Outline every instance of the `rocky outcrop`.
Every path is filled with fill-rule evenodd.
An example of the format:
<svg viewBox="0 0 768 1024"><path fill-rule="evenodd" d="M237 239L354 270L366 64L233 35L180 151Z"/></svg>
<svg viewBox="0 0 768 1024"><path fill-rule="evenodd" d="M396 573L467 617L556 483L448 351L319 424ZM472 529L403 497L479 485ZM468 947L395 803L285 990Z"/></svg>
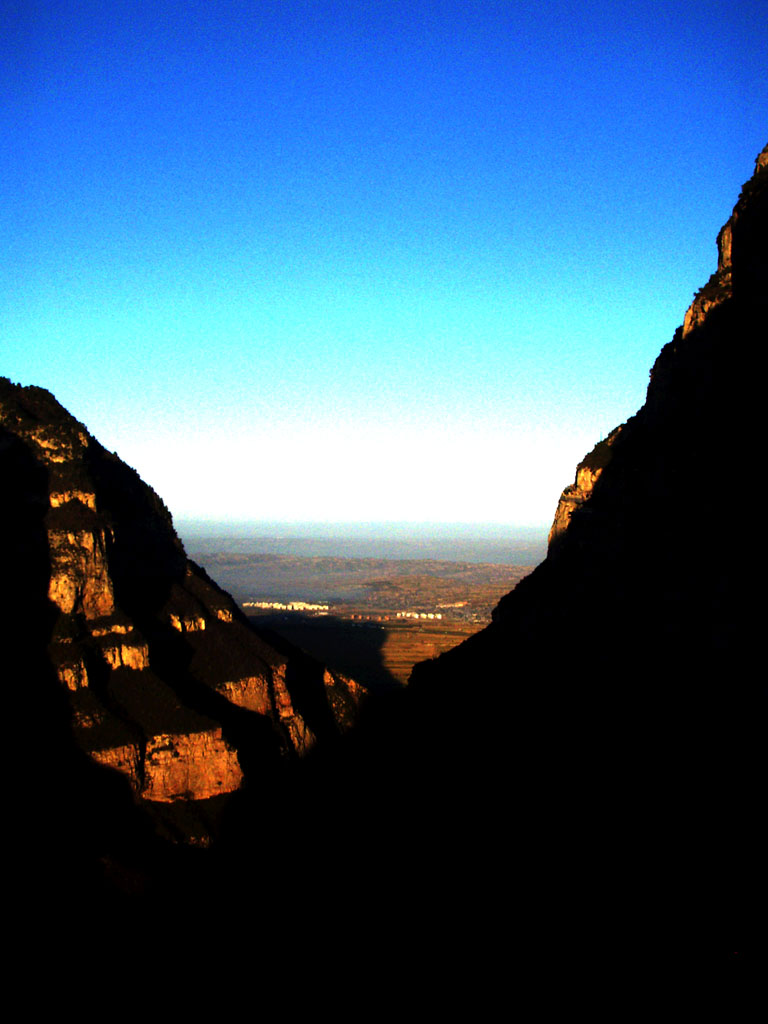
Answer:
<svg viewBox="0 0 768 1024"><path fill-rule="evenodd" d="M243 772L235 750L223 738L221 728L199 732L179 734L154 735L146 747L144 755L144 792L146 800L171 801L181 799L205 799L238 789L242 782Z"/></svg>
<svg viewBox="0 0 768 1024"><path fill-rule="evenodd" d="M339 703L356 705L361 689L286 646L278 651L252 628L230 597L185 555L166 508L135 472L106 450L44 390L0 380L0 450L8 527L6 542L32 555L41 568L22 621L45 623L36 639L37 675L52 673L69 702L71 731L79 747L96 762L121 772L143 805L205 801L239 790L247 779L247 766L310 750L320 734L333 735L349 723L333 710ZM19 585L9 576L9 590Z"/></svg>
<svg viewBox="0 0 768 1024"><path fill-rule="evenodd" d="M754 177L746 184L732 215L717 235L718 259L717 268L704 287L699 290L685 315L682 331L683 338L705 322L712 310L734 296L734 238L736 238L736 260L739 264L738 272L745 278L756 276L748 285L752 287L761 280L765 280L765 257L753 250L760 247L760 239L754 237L753 217L749 214L758 207L762 200L754 194L764 188L761 182L768 166L768 147L757 157ZM748 209L746 225L741 221ZM748 284L744 279L740 284Z"/></svg>
<svg viewBox="0 0 768 1024"><path fill-rule="evenodd" d="M597 482L610 459L612 446L621 431L621 427L617 427L604 439L599 442L577 467L575 482L564 489L559 500L552 526L550 530L548 540L550 547L564 534L574 512L582 506L591 495Z"/></svg>

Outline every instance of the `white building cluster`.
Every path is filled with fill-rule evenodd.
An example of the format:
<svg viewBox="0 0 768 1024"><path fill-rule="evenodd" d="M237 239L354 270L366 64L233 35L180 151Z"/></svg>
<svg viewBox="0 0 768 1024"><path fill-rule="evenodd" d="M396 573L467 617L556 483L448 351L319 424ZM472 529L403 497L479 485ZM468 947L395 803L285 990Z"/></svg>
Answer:
<svg viewBox="0 0 768 1024"><path fill-rule="evenodd" d="M309 611L328 614L329 609L329 604L310 603L303 601L291 601L286 603L274 601L247 601L243 603L243 607L247 607L265 609L287 611Z"/></svg>
<svg viewBox="0 0 768 1024"><path fill-rule="evenodd" d="M330 605L296 600L286 602L274 601L242 601L243 608L254 608L264 610L274 610L286 612L309 612L321 615L329 614ZM444 615L440 612L429 612L407 611L397 611L392 617L388 614L355 613L347 616L352 619L371 620L383 621L395 616L398 619L429 620L441 620Z"/></svg>

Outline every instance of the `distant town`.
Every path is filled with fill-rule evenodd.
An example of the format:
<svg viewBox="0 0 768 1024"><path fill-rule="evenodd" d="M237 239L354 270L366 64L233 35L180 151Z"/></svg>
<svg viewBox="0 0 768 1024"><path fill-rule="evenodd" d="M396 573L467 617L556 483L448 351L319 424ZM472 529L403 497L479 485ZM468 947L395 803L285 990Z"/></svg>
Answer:
<svg viewBox="0 0 768 1024"><path fill-rule="evenodd" d="M512 589L533 567L507 564L475 563L433 559L348 558L335 556L294 556L218 549L193 553L209 573L232 593L255 624L278 632L330 666L369 686L405 685L415 662L435 657L488 624L497 601Z"/></svg>
<svg viewBox="0 0 768 1024"><path fill-rule="evenodd" d="M472 563L430 559L382 559L291 556L215 551L195 554L213 577L231 591L247 614L317 617L328 616L355 621L464 622L480 626L489 622L494 605L529 572L531 567L512 565Z"/></svg>
<svg viewBox="0 0 768 1024"><path fill-rule="evenodd" d="M285 611L290 612L299 612L319 614L319 615L328 614L330 605L326 604L313 603L304 601L292 601L285 603L278 601L263 601L246 601L242 603L243 608L253 608Z"/></svg>
<svg viewBox="0 0 768 1024"><path fill-rule="evenodd" d="M246 601L241 604L244 609L253 608L263 610L294 612L316 615L329 615L331 605L297 600L286 602L260 600L262 601ZM376 621L388 621L393 618L398 619L431 620L441 620L444 615L440 612L408 611L402 610L387 614L383 613L363 613L346 612L340 608L339 612L343 618L362 619L366 618ZM460 602L450 607L459 607L465 603Z"/></svg>

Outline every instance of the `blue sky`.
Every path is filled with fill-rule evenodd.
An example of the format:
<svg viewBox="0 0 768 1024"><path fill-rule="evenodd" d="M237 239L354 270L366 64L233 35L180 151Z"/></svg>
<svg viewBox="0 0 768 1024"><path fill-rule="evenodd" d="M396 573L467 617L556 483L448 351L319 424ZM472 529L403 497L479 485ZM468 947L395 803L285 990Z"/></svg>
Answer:
<svg viewBox="0 0 768 1024"><path fill-rule="evenodd" d="M764 0L680 2L369 2L21 1L4 21L0 88L2 223L7 252L0 266L0 372L21 383L44 386L157 489L177 519L461 521L546 526L577 462L598 439L642 405L651 364L716 264L715 238L768 136L768 21Z"/></svg>

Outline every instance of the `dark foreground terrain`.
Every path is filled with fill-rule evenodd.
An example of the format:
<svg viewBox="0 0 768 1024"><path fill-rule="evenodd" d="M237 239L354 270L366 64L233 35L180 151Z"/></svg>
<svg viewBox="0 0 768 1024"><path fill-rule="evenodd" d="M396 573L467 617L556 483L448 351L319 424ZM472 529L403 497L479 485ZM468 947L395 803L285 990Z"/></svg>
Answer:
<svg viewBox="0 0 768 1024"><path fill-rule="evenodd" d="M286 638L297 646L373 691L406 684L416 663L442 654L476 632L480 627L473 623L457 621L419 621L388 619L384 621L336 616L316 616L289 613L270 615L252 615L248 618L262 631L270 630Z"/></svg>

